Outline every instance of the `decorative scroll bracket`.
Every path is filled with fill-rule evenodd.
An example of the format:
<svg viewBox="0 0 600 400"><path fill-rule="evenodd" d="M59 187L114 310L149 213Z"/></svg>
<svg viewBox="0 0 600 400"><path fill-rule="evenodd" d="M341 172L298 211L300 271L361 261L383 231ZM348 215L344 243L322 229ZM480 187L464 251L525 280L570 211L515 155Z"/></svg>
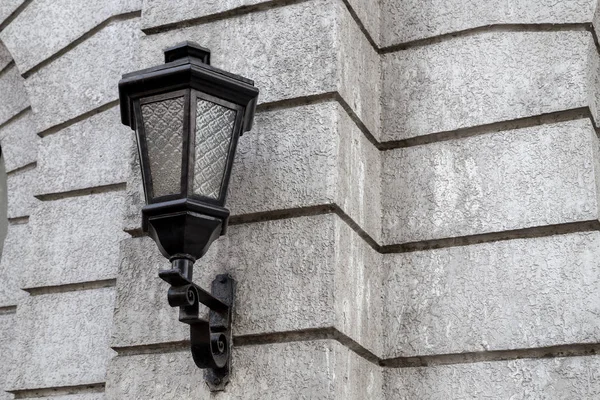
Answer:
<svg viewBox="0 0 600 400"><path fill-rule="evenodd" d="M172 257L172 269L159 272L159 277L171 285L167 295L170 306L180 308L179 321L190 325L191 352L195 363L199 368L205 369L205 379L211 391L219 391L224 389L229 380L231 352L231 312L234 296L234 280L228 275L218 275L212 283L211 294L192 282L194 260L186 257ZM208 321L199 317L199 306L200 302L210 309Z"/></svg>

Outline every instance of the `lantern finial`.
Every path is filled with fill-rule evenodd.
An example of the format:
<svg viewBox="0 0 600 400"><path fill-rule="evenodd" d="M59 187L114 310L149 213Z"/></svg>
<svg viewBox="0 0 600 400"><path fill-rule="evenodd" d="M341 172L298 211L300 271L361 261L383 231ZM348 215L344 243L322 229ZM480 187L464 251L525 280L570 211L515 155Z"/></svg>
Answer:
<svg viewBox="0 0 600 400"><path fill-rule="evenodd" d="M194 42L189 41L185 41L177 44L164 50L165 60L165 64L182 58L189 57L199 59L202 63L210 65L210 50L201 46Z"/></svg>

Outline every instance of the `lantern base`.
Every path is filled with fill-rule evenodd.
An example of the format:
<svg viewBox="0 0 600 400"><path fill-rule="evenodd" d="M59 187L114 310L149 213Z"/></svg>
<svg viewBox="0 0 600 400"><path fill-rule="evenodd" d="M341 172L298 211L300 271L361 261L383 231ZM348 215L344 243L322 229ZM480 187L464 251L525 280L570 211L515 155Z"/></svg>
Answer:
<svg viewBox="0 0 600 400"><path fill-rule="evenodd" d="M142 210L143 221L142 226L144 231L149 233L157 244L162 254L169 259L182 255L186 255L194 261L202 257L208 250L213 241L225 233L230 212L225 208L198 203L189 199L181 199L145 206Z"/></svg>

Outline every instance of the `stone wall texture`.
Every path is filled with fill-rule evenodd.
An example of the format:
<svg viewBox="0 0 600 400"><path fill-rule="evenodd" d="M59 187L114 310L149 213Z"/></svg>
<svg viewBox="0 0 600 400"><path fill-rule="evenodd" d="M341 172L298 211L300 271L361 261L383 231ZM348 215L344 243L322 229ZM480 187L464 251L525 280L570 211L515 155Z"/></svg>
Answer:
<svg viewBox="0 0 600 400"><path fill-rule="evenodd" d="M600 399L600 94L599 3L595 0L4 0L0 3L0 142L7 183L7 233L0 261L0 399L92 400L153 399L332 399L339 400L506 399ZM169 264L142 230L140 210L144 203L134 132L120 123L117 84L123 73L163 63L163 49L186 39L212 49L212 65L254 79L261 93L253 130L240 139L229 187L230 228L196 264L195 282L207 288L216 274L228 273L237 280L233 325L232 379L223 392L211 393L187 348L188 332L166 300L168 285L157 277Z"/></svg>

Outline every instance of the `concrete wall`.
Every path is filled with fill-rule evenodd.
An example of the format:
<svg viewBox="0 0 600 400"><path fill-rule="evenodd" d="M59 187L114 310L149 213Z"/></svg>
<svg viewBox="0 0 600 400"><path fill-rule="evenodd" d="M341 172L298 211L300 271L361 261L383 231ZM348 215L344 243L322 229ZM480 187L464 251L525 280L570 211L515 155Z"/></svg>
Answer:
<svg viewBox="0 0 600 400"><path fill-rule="evenodd" d="M600 62L595 29L597 0L532 1L408 0L144 0L75 2L64 0L9 0L0 4L0 143L7 173L8 229L0 264L0 398L87 399L477 399L481 398L548 399L595 399L600 397L600 323L599 148L596 123L600 108ZM206 287L216 273L231 273L238 283L234 315L233 375L225 393L210 394L186 347L188 332L166 300L167 286L156 274L168 265L151 240L141 234L142 190L133 132L119 123L117 84L122 73L162 63L162 49L187 39L211 48L213 65L254 79L261 92L254 130L241 139L232 175L228 203L233 215L229 230L196 265L196 281Z"/></svg>

